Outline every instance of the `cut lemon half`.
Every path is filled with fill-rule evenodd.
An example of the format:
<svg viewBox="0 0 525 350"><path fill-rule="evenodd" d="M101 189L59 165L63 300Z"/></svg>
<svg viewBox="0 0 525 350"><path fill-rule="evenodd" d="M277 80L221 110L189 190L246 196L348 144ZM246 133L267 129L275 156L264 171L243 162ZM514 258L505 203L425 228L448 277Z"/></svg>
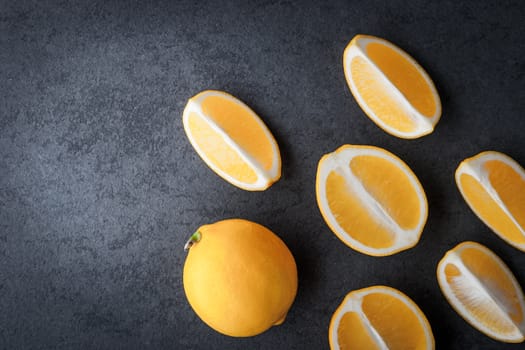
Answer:
<svg viewBox="0 0 525 350"><path fill-rule="evenodd" d="M428 210L426 197L423 188L415 175L403 161L393 154L381 148L370 146L344 145L334 152L323 156L319 162L316 181L316 192L317 200L322 216L330 228L345 244L362 253L375 256L386 256L412 247L418 242L427 218Z"/></svg>
<svg viewBox="0 0 525 350"><path fill-rule="evenodd" d="M421 137L432 132L441 115L441 102L435 86L429 76L417 62L405 52L393 44L383 39L367 35L358 35L353 38L344 51L343 60L344 71L347 82L353 95L364 112L383 130L397 137L409 139Z"/></svg>
<svg viewBox="0 0 525 350"><path fill-rule="evenodd" d="M520 250L525 251L525 171L516 161L502 153L491 151L486 151L463 161L456 170L455 179L458 187L466 202L478 217L498 235L507 242Z"/></svg>
<svg viewBox="0 0 525 350"><path fill-rule="evenodd" d="M374 286L350 292L345 298L332 317L329 329L329 341L331 349L335 350L344 349L371 349L384 350L411 349L415 350L434 349L434 339L430 325L426 317L416 304L407 296L394 288L383 286Z"/></svg>
<svg viewBox="0 0 525 350"><path fill-rule="evenodd" d="M525 308L523 292L511 271L499 257L483 245L473 242L464 242L447 252L438 264L437 276L440 287L447 300L458 313L469 323L478 330L499 341L516 343L524 340L525 325L524 312Z"/></svg>
<svg viewBox="0 0 525 350"><path fill-rule="evenodd" d="M231 95L221 91L208 90L200 93L190 99L183 112L183 122L185 131L191 143L199 155L210 168L221 177L230 183L240 188L251 191L260 191L266 189L281 177L281 160L278 146L272 134L260 118L245 104Z"/></svg>

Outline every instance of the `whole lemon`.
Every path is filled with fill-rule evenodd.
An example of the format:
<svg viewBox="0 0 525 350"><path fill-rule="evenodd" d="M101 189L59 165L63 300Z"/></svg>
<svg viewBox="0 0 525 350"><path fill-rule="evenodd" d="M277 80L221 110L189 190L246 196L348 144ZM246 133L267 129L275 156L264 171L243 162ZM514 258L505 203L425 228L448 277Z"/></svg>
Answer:
<svg viewBox="0 0 525 350"><path fill-rule="evenodd" d="M256 223L240 219L229 219L200 227L192 236L185 247L189 250L184 267L183 276L184 290L191 307L204 322L217 331L226 335L238 337L254 336L263 332L272 326L282 324L297 292L297 270L294 258L284 242L267 228Z"/></svg>

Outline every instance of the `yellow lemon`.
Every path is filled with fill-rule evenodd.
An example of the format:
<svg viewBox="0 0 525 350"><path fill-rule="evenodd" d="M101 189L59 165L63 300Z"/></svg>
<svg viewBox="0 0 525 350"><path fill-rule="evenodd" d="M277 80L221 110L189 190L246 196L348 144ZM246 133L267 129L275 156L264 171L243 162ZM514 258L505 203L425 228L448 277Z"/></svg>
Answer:
<svg viewBox="0 0 525 350"><path fill-rule="evenodd" d="M463 242L445 254L439 263L437 269L437 278L441 289L446 298L456 311L469 323L478 330L499 341L515 343L523 342L525 338L525 307L524 296L520 286L511 271L499 257L487 248L477 242Z"/></svg>
<svg viewBox="0 0 525 350"><path fill-rule="evenodd" d="M435 86L428 75L415 60L397 46L383 39L367 35L358 35L353 38L344 51L343 60L345 77L352 93L360 106L370 119L385 131L397 137L410 139L417 138L432 132L441 115L441 102Z"/></svg>
<svg viewBox="0 0 525 350"><path fill-rule="evenodd" d="M203 321L218 332L235 337L244 337L253 336L265 331L271 327L282 323L295 297L297 289L297 270L294 258L282 240L268 229L256 223L240 219L229 219L200 227L192 236L187 244L188 253L183 270L183 283L186 296L192 308Z"/></svg>
<svg viewBox="0 0 525 350"><path fill-rule="evenodd" d="M260 118L246 105L238 99L224 92L209 90L200 93L190 99L183 112L183 122L185 131L193 147L208 166L216 173L230 183L245 190L256 191L264 190L279 179L281 175L281 160L278 146L273 136Z"/></svg>

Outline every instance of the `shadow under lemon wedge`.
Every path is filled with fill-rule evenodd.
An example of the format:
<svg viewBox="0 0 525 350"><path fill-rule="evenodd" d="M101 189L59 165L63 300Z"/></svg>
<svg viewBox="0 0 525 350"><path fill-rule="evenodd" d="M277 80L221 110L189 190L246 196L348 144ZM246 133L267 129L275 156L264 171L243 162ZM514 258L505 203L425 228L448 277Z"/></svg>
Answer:
<svg viewBox="0 0 525 350"><path fill-rule="evenodd" d="M221 91L208 90L200 93L189 99L183 113L183 122L185 131L190 142L199 155L210 168L221 177L230 183L240 188L251 191L261 191L266 189L279 179L281 175L281 159L278 146L272 134L260 118L244 103L231 95Z"/></svg>
<svg viewBox="0 0 525 350"><path fill-rule="evenodd" d="M485 151L463 161L456 170L455 179L459 190L467 203L477 216L499 236L508 243L518 249L525 251L525 170L513 159L502 153L494 151Z"/></svg>
<svg viewBox="0 0 525 350"><path fill-rule="evenodd" d="M403 161L393 154L381 148L372 146L344 145L333 152L323 156L319 162L316 180L316 197L322 216L331 229L345 244L362 253L374 256L386 256L408 249L417 244L426 222L428 211L427 201L423 188L414 173Z"/></svg>
<svg viewBox="0 0 525 350"><path fill-rule="evenodd" d="M401 138L411 139L420 137L433 132L435 126L441 116L441 102L435 86L429 76L415 60L400 48L385 40L377 37L366 35L356 35L345 49L343 56L343 66L346 79L351 92L362 109L370 119L386 132Z"/></svg>
<svg viewBox="0 0 525 350"><path fill-rule="evenodd" d="M418 350L429 350L434 349L435 343L430 325L426 317L416 304L407 296L394 288L383 286L374 286L350 292L345 298L332 317L329 329L329 343L332 350L346 349L395 350L413 349Z"/></svg>
<svg viewBox="0 0 525 350"><path fill-rule="evenodd" d="M480 331L492 338L500 341L514 343L523 342L525 331L525 308L523 292L514 275L500 258L486 247L476 242L463 242L445 254L439 263L437 269L437 277L441 290L450 304L467 322Z"/></svg>

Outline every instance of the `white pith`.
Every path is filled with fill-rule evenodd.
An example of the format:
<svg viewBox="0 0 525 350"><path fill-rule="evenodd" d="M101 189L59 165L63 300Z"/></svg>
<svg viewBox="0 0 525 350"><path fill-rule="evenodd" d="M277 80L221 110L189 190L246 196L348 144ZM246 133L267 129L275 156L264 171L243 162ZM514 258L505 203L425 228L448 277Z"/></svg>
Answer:
<svg viewBox="0 0 525 350"><path fill-rule="evenodd" d="M344 55L344 69L347 82L353 95L369 117L382 128L393 135L403 138L416 138L431 133L439 120L441 115L441 104L439 96L435 87L432 81L428 75L418 63L410 56L398 47L387 41L379 38L367 36L363 36L355 41L354 44L349 44L345 50ZM436 104L436 110L433 116L427 117L420 113L408 100L404 95L388 78L368 56L366 52L366 46L372 42L379 43L393 49L413 65L423 78L430 88ZM415 124L415 130L408 132L403 132L395 129L383 122L368 106L363 99L353 80L350 64L355 57L360 57L364 59L381 78L394 99L401 104L408 116Z"/></svg>
<svg viewBox="0 0 525 350"><path fill-rule="evenodd" d="M502 153L494 151L487 151L462 162L457 169L455 175L455 179L461 194L471 209L491 230L508 243L522 250L525 250L525 244L521 244L511 241L487 222L469 202L463 190L460 179L463 174L467 174L473 177L484 189L489 195L498 205L515 225L523 236L525 236L525 228L520 225L514 217L491 184L489 178L489 174L483 166L487 161L496 160L500 161L509 166L519 174L525 182L525 171L516 161Z"/></svg>
<svg viewBox="0 0 525 350"><path fill-rule="evenodd" d="M419 240L421 233L426 221L428 209L426 203L426 198L423 188L413 173L407 171L408 167L399 159L387 151L376 147L344 146L324 157L319 166L318 181L319 204L324 218L330 227L338 233L340 238L350 246L360 251L373 255L388 255L415 245ZM402 229L380 204L366 190L359 180L352 172L349 166L352 159L357 156L373 156L381 158L394 164L403 171L417 194L419 205L419 220L416 226L410 230ZM340 225L331 211L326 194L326 180L331 171L335 171L344 177L348 186L348 190L356 194L378 222L390 231L394 237L394 244L386 248L372 248L365 245L350 236Z"/></svg>
<svg viewBox="0 0 525 350"><path fill-rule="evenodd" d="M273 136L261 119L246 105L243 102L228 94L218 91L209 90L201 93L195 96L188 101L183 113L183 123L185 131L192 145L196 151L209 167L220 176L232 184L243 189L252 191L265 189L279 178L280 174L281 163L279 150L276 142ZM209 96L217 96L234 102L244 108L258 124L266 137L271 143L273 157L271 169L267 170L254 158L243 149L211 118L204 113L201 107L202 102ZM220 169L207 157L206 153L202 151L192 134L189 124L189 118L192 113L194 113L204 120L216 133L220 135L227 145L231 147L239 156L242 160L250 166L257 175L257 180L253 183L246 183L238 180Z"/></svg>
<svg viewBox="0 0 525 350"><path fill-rule="evenodd" d="M458 250L454 249L446 253L438 265L438 270L437 274L439 284L448 301L459 314L477 329L493 338L504 341L511 342L518 342L523 340L525 332L525 318L519 325L511 319L506 311L508 308L505 304L502 297L483 284L464 264L460 256L463 250L472 248L478 250L491 257L502 269L507 277L511 282L518 298L522 315L524 310L524 300L522 291L517 281L512 273L500 258L487 248L477 243L472 242L468 243L464 243ZM488 327L481 323L468 311L464 305L458 298L447 281L445 273L445 268L449 263L454 265L461 272L461 276L455 278L455 286L463 290L465 294L469 294L470 301L482 305L488 309L487 311L492 317L504 320L508 324L513 326L514 330L510 333L502 334Z"/></svg>
<svg viewBox="0 0 525 350"><path fill-rule="evenodd" d="M422 313L414 302L397 290L386 286L377 286L351 292L347 295L337 310L333 317L332 324L329 335L330 339L334 339L333 346L334 350L340 350L337 332L342 318L347 312L355 312L363 323L367 332L381 350L389 350L387 345L379 333L372 325L362 309L362 301L365 296L376 293L386 294L390 295L403 302L416 316L423 327L427 345L427 350L434 349L434 341L431 329L427 320L421 317Z"/></svg>

